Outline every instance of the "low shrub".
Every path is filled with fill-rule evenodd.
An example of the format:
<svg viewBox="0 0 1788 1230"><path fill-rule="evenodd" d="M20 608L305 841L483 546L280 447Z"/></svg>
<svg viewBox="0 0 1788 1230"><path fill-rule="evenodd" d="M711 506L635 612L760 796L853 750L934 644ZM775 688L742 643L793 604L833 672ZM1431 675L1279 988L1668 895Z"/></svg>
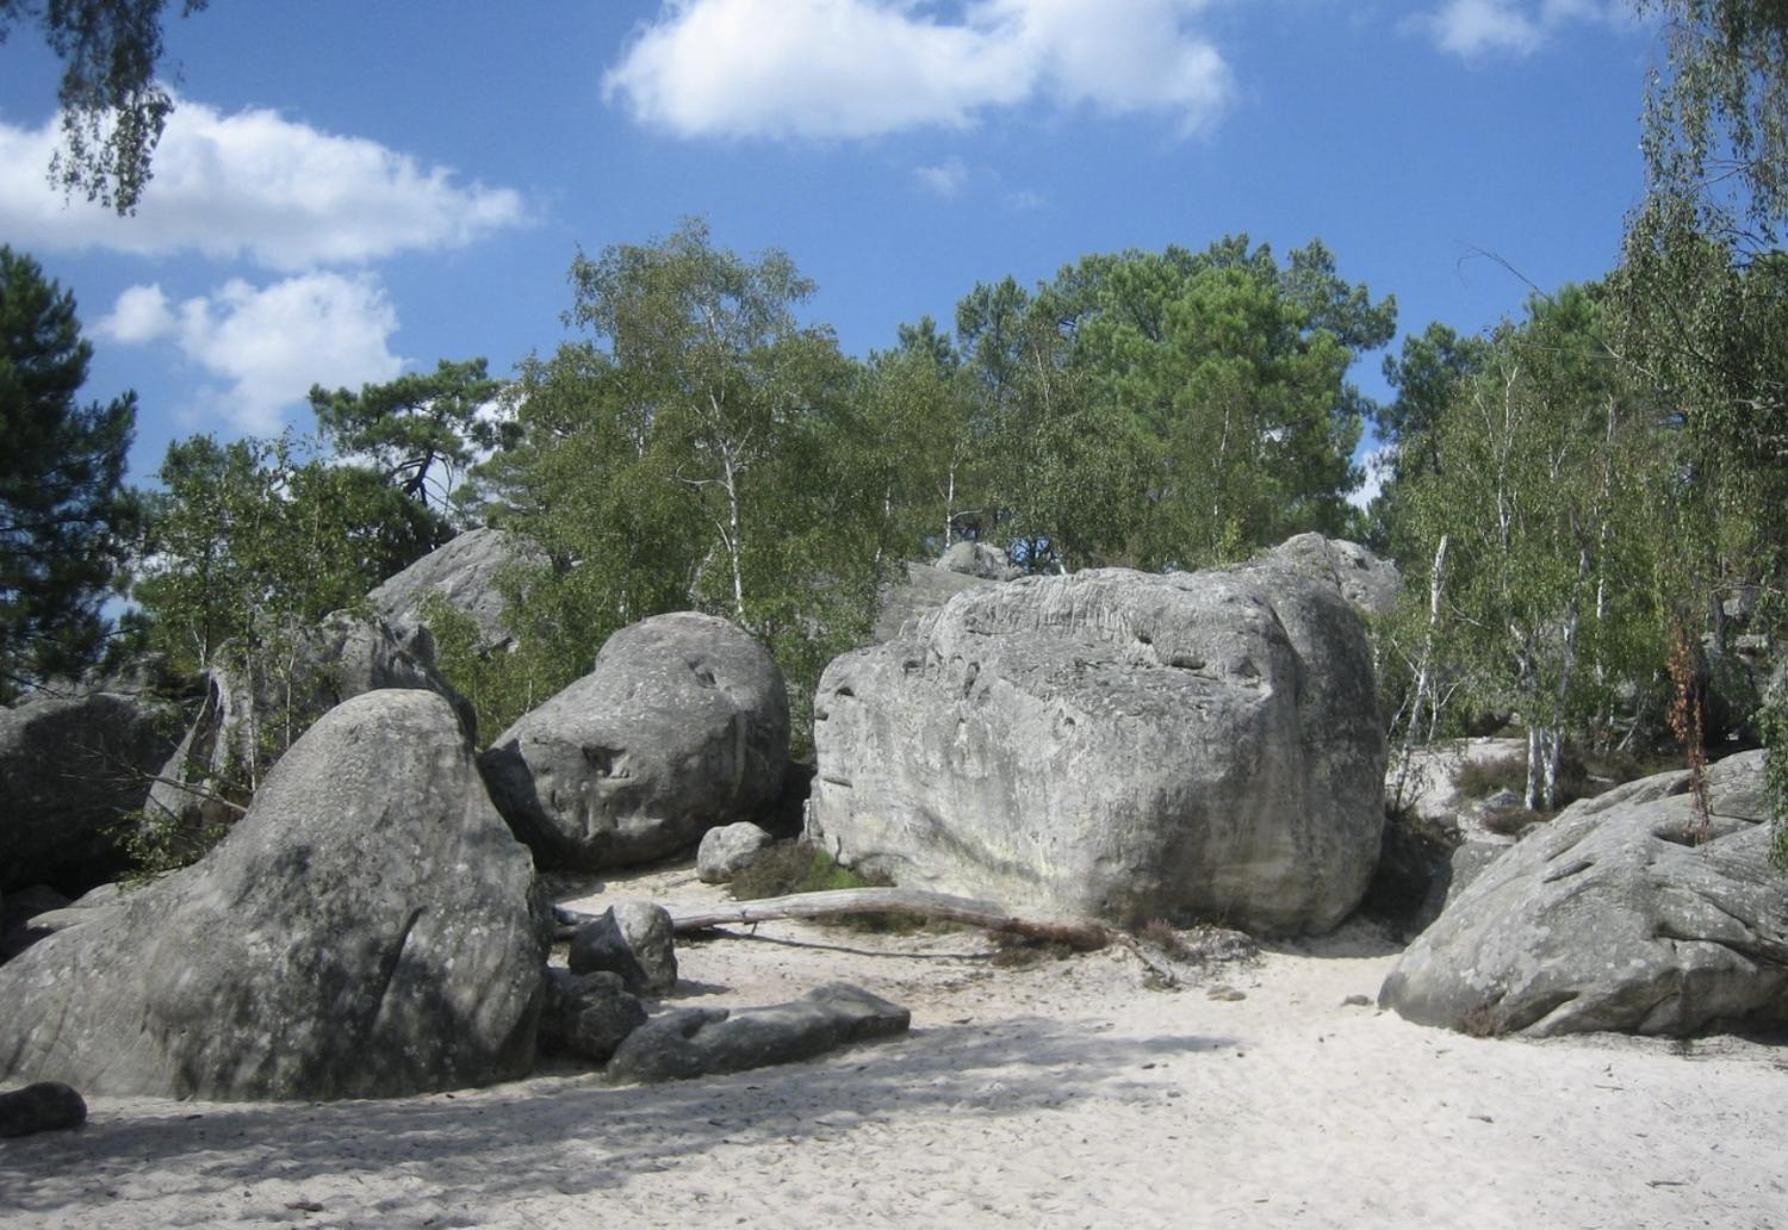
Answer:
<svg viewBox="0 0 1788 1230"><path fill-rule="evenodd" d="M1525 758L1519 754L1490 759L1468 760L1460 766L1454 777L1454 787L1459 794L1469 798L1485 798L1507 789L1521 795L1526 789L1527 771Z"/></svg>

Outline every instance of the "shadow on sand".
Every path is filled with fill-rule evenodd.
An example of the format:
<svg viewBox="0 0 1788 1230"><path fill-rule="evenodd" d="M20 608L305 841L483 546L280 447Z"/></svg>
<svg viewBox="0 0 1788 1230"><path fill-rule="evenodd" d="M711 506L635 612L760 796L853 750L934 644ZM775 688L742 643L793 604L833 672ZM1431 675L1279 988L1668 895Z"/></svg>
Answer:
<svg viewBox="0 0 1788 1230"><path fill-rule="evenodd" d="M719 1145L785 1145L815 1138L836 1139L861 1127L898 1118L1025 1115L1087 1099L1149 1096L1143 1065L1233 1047L1233 1039L1203 1036L1111 1037L1085 1025L1029 1017L986 1026L963 1024L915 1031L903 1038L848 1050L825 1060L676 1084L612 1089L597 1076L538 1078L478 1094L310 1105L196 1105L182 1118L178 1103L166 1103L169 1114L128 1118L99 1107L84 1132L9 1142L0 1152L0 1189L16 1207L39 1215L56 1208L64 1225L84 1206L105 1207L109 1190L131 1175L156 1171L173 1180L171 1197L191 1208L269 1178L289 1183L401 1171L406 1197L375 1206L380 1226L436 1230L455 1223L441 1207L623 1189L634 1177L692 1163Z"/></svg>

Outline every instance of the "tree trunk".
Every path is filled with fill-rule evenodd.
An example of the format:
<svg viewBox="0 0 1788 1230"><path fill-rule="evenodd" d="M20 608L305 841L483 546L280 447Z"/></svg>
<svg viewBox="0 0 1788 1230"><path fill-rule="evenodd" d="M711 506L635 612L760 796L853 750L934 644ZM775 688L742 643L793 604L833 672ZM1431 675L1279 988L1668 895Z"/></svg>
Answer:
<svg viewBox="0 0 1788 1230"><path fill-rule="evenodd" d="M1450 536L1444 533L1439 540L1430 573L1430 609L1409 720L1405 732L1403 754L1392 799L1394 807L1401 807L1410 758L1420 726L1423 698L1432 685L1430 677L1432 655L1443 595L1443 577Z"/></svg>
<svg viewBox="0 0 1788 1230"><path fill-rule="evenodd" d="M1019 916L994 903L916 890L889 887L853 889L797 894L719 906L689 907L667 906L676 934L704 931L729 923L746 924L788 918L813 918L855 914L892 912L952 922L1044 940L1063 942L1080 949L1096 949L1113 941L1115 932L1097 922ZM598 917L558 907L554 910L560 922L575 925Z"/></svg>

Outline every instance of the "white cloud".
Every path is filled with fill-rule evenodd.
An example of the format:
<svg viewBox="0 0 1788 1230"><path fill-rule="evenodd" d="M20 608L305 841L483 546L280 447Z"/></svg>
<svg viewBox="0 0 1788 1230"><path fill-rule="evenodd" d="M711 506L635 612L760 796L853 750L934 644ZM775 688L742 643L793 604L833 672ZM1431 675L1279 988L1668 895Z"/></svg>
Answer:
<svg viewBox="0 0 1788 1230"><path fill-rule="evenodd" d="M1208 124L1229 98L1231 74L1218 51L1185 24L1209 0L969 0L957 22L934 20L916 0L668 0L661 18L643 27L619 63L603 76L604 98L622 102L637 120L681 136L859 138L924 126L967 127L984 111L1042 99L1112 113L1151 111L1173 114L1187 132Z"/></svg>
<svg viewBox="0 0 1788 1230"><path fill-rule="evenodd" d="M914 171L915 176L926 189L943 199L953 199L960 195L968 181L970 172L963 160L957 157L950 157L941 164L917 167Z"/></svg>
<svg viewBox="0 0 1788 1230"><path fill-rule="evenodd" d="M1386 480L1393 472L1397 453L1395 444L1386 444L1363 454L1358 460L1365 474L1360 489L1346 495L1346 502L1364 511L1381 494Z"/></svg>
<svg viewBox="0 0 1788 1230"><path fill-rule="evenodd" d="M116 340L141 343L168 337L185 357L219 383L202 394L203 408L245 431L263 434L278 431L285 408L302 403L312 384L350 387L389 380L400 374L405 361L389 352L388 341L398 327L398 318L376 277L320 272L289 278L259 289L237 278L210 295L188 299L172 310L159 286L137 286L124 291L100 328Z"/></svg>
<svg viewBox="0 0 1788 1230"><path fill-rule="evenodd" d="M269 110L250 109L226 115L204 104L181 100L154 155L153 177L135 217L123 218L80 198L68 199L47 181L45 170L60 138L55 117L36 130L0 123L0 232L16 245L47 250L101 249L147 255L197 252L218 259L245 259L274 270L295 271L323 265L360 263L406 251L458 247L525 220L522 198L514 190L459 183L451 169L425 165L369 139L330 135Z"/></svg>
<svg viewBox="0 0 1788 1230"><path fill-rule="evenodd" d="M1635 20L1629 10L1613 0L1448 0L1437 9L1414 17L1414 25L1430 34L1440 49L1472 60L1497 54L1525 56L1537 51L1560 29L1569 23L1630 24Z"/></svg>
<svg viewBox="0 0 1788 1230"><path fill-rule="evenodd" d="M95 332L101 336L126 344L141 344L164 337L174 330L176 321L160 284L130 287L120 295L112 312L95 324Z"/></svg>

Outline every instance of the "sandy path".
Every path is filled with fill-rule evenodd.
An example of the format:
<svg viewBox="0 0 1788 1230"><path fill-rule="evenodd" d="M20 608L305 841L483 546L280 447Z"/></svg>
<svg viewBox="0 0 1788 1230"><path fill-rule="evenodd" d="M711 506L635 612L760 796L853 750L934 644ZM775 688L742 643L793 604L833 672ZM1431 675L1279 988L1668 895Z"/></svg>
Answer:
<svg viewBox="0 0 1788 1230"><path fill-rule="evenodd" d="M321 1227L948 1226L1451 1226L1788 1228L1788 1052L1728 1038L1697 1043L1686 1056L1670 1044L1609 1037L1541 1043L1477 1040L1417 1027L1344 999L1374 993L1395 955L1372 932L1359 930L1210 975L1246 998L1211 998L1207 987L1148 991L1132 958L1112 951L1021 970L993 969L984 940L964 934L882 938L788 922L760 927L758 939L693 943L680 951L688 1003L768 1002L844 977L914 1008L913 1034L813 1063L682 1085L612 1090L590 1075L547 1076L489 1090L400 1101L257 1107L96 1098L84 1132L0 1143L0 1227L303 1226ZM625 895L700 896L687 871L612 886Z"/></svg>

